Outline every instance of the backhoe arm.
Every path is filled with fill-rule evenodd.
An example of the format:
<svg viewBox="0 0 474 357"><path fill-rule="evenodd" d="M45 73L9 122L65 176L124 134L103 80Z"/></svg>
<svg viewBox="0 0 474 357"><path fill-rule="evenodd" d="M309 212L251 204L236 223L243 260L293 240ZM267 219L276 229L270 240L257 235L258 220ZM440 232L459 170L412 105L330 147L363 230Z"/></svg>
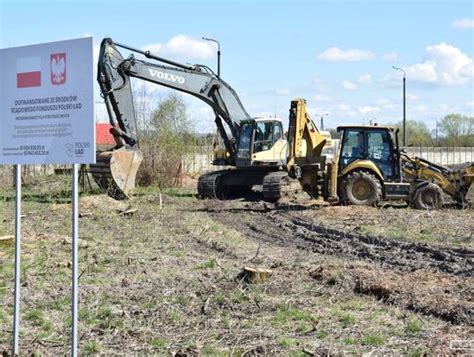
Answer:
<svg viewBox="0 0 474 357"><path fill-rule="evenodd" d="M326 143L326 139L321 134L309 116L306 105L305 99L294 99L291 103L289 119L288 142L288 156L287 165L289 172L292 177L298 178L304 190L313 197L319 196L318 179L321 172L325 170L325 156L322 155L322 151Z"/></svg>

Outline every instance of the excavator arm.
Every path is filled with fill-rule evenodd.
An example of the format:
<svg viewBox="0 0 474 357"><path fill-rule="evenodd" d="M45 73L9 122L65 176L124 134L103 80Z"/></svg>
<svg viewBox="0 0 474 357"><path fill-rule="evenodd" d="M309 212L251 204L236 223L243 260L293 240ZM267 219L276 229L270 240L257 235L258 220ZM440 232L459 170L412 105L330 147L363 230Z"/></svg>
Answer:
<svg viewBox="0 0 474 357"><path fill-rule="evenodd" d="M236 92L226 83L205 66L199 65L187 65L156 56L147 51L143 51L132 47L113 42L109 37L102 41L98 67L98 79L107 107L113 109L108 111L110 119L117 122L120 128L119 134L129 145L136 142L136 134L134 126L135 118L130 81L131 77L140 79L190 94L207 103L216 112L216 125L222 138L231 158L235 158L236 146L241 121L250 117L241 102ZM118 46L133 52L126 60L118 50ZM138 53L156 62L152 63L143 60L137 59L133 53ZM230 131L230 136L225 132L224 121Z"/></svg>
<svg viewBox="0 0 474 357"><path fill-rule="evenodd" d="M194 96L211 106L215 114L215 123L229 155L228 164L235 165L236 149L239 133L241 120L250 119L237 94L228 84L218 77L207 66L182 64L129 46L113 42L111 38L105 38L101 44L98 63L98 71L97 78L106 106L110 122L112 126L111 133L114 137L117 144L112 151L100 152L97 156L97 164L91 166L91 173L98 184L111 196L118 199L126 198L135 184L135 176L142 159L142 155L138 147L137 129L131 84L131 78L136 78L177 90ZM131 52L130 57L124 58L117 48L122 48ZM136 54L142 55L153 62L136 58Z"/></svg>

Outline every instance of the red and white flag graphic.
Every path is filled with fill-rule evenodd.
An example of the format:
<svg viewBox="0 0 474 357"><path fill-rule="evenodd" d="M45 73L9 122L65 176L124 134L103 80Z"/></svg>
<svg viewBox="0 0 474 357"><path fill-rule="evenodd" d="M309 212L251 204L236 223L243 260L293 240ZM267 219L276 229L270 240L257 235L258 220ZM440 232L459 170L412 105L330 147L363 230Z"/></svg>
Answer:
<svg viewBox="0 0 474 357"><path fill-rule="evenodd" d="M17 59L17 88L22 88L37 87L41 86L41 59L38 55L34 57L26 57Z"/></svg>

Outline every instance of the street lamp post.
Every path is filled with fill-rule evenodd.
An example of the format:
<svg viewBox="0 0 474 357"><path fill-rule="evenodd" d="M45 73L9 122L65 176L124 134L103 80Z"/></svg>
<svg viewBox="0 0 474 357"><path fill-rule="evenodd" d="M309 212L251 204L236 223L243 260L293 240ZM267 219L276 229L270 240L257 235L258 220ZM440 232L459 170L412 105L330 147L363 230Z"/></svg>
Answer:
<svg viewBox="0 0 474 357"><path fill-rule="evenodd" d="M406 73L404 69L398 67L392 66L393 69L404 72L403 73L403 145L405 148L406 144Z"/></svg>
<svg viewBox="0 0 474 357"><path fill-rule="evenodd" d="M324 117L329 115L329 113L325 113L325 114L320 116L320 122L321 130L324 130Z"/></svg>
<svg viewBox="0 0 474 357"><path fill-rule="evenodd" d="M203 40L209 41L217 43L218 48L217 55L217 77L220 78L220 58L221 54L220 47L220 42L214 39L205 37L202 37Z"/></svg>

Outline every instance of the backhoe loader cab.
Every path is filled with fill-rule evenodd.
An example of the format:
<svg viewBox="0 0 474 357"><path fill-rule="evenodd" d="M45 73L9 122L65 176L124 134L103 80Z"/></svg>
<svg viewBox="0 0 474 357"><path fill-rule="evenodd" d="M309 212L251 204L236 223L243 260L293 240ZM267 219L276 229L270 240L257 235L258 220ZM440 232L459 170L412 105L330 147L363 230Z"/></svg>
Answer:
<svg viewBox="0 0 474 357"><path fill-rule="evenodd" d="M365 162L365 167L370 168L379 179L386 180L393 180L399 178L399 162L397 153L398 149L396 142L393 138L393 130L391 127L367 126L368 127L358 126L354 127L351 126L347 127L337 127L341 133L341 137L339 155L339 172L343 175Z"/></svg>
<svg viewBox="0 0 474 357"><path fill-rule="evenodd" d="M241 126L237 149L236 167L246 167L267 165L268 166L278 166L286 163L287 153L287 142L284 137L282 122L280 119L263 117L264 118L256 118L242 121Z"/></svg>
<svg viewBox="0 0 474 357"><path fill-rule="evenodd" d="M332 163L331 171L331 188L332 196L345 203L359 205L373 205L384 199L394 199L409 200L410 194L410 184L402 181L400 170L400 161L398 141L392 127L380 126L341 126L336 129L341 133L339 150Z"/></svg>

